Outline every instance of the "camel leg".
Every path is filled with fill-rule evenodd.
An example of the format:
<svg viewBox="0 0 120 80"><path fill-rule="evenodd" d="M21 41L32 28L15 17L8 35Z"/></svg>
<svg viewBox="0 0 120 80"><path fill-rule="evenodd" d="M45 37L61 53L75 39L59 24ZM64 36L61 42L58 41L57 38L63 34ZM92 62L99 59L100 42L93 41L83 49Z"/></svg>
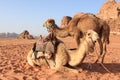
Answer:
<svg viewBox="0 0 120 80"><path fill-rule="evenodd" d="M57 71L70 72L78 73L81 72L76 69L73 69L65 66L64 64L63 66L63 64L60 60L59 64L57 61L55 65L53 63L49 62L50 63L50 67L52 69L53 69ZM55 67L51 67L53 64L54 66Z"/></svg>
<svg viewBox="0 0 120 80"><path fill-rule="evenodd" d="M103 52L103 45L101 39L99 39L98 42L100 50L100 54L98 54L98 57L96 61L94 62L97 63L98 62L101 57L101 56Z"/></svg>
<svg viewBox="0 0 120 80"><path fill-rule="evenodd" d="M103 52L101 56L102 58L102 64L104 62L104 58L106 54L106 43L104 41L103 46Z"/></svg>
<svg viewBox="0 0 120 80"><path fill-rule="evenodd" d="M46 61L49 66L49 68L54 69L56 64L55 65L55 61L52 59L45 59L48 61Z"/></svg>
<svg viewBox="0 0 120 80"><path fill-rule="evenodd" d="M56 66L54 69L57 71L69 72L78 73L83 71L81 70L74 69L64 66L60 65L62 66Z"/></svg>
<svg viewBox="0 0 120 80"><path fill-rule="evenodd" d="M75 40L77 44L77 48L80 44L80 41L79 34L75 34L74 37Z"/></svg>

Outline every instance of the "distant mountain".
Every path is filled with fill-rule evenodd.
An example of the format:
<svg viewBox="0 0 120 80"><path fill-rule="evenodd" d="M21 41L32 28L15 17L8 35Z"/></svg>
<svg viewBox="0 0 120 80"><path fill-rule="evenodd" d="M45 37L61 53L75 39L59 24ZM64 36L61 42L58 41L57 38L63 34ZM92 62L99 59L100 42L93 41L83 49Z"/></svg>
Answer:
<svg viewBox="0 0 120 80"><path fill-rule="evenodd" d="M8 32L6 33L0 33L0 38L15 38L19 36L19 34L12 32L14 33L10 33Z"/></svg>

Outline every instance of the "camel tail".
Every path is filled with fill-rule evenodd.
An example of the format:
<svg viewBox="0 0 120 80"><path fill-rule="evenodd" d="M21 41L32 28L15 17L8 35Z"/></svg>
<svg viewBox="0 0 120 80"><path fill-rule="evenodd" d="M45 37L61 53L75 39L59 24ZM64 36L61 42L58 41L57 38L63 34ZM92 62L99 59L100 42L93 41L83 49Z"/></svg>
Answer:
<svg viewBox="0 0 120 80"><path fill-rule="evenodd" d="M106 43L109 44L110 42L110 38L109 40L110 34L110 27L106 22L106 36L107 38Z"/></svg>
<svg viewBox="0 0 120 80"><path fill-rule="evenodd" d="M109 40L110 34L110 26L106 23L108 22L104 22L103 29L102 30L103 42L104 40L106 44L109 44L110 42L110 38Z"/></svg>
<svg viewBox="0 0 120 80"><path fill-rule="evenodd" d="M105 42L107 44L111 43L110 42L109 35L110 37L110 32L108 31L106 31L105 35L103 31L103 35L104 37L103 42Z"/></svg>

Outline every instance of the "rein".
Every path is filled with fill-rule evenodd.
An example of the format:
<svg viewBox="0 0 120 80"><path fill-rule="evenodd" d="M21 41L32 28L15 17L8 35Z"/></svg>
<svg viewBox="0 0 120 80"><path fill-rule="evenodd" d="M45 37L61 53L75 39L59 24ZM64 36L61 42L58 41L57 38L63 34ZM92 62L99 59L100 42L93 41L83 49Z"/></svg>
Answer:
<svg viewBox="0 0 120 80"><path fill-rule="evenodd" d="M107 72L111 73L110 70L109 70L105 67L103 63L100 63L100 64ZM95 43L91 37L90 38L92 42L92 46L93 48L94 46L93 45L95 45ZM99 56L98 52L97 53L96 45L95 48L97 56ZM87 43L88 45L89 43L86 39ZM99 59L101 57L97 58ZM87 55L89 55L88 53ZM90 47L90 46L89 45L89 47Z"/></svg>
<svg viewBox="0 0 120 80"><path fill-rule="evenodd" d="M107 72L111 73L111 71L106 68L108 67L105 67L103 63L100 62L100 64ZM97 51L96 46L95 48L97 56L99 56L98 52ZM98 57L98 61L100 58L101 57Z"/></svg>
<svg viewBox="0 0 120 80"><path fill-rule="evenodd" d="M54 32L56 25L57 24L53 24L49 25L49 27L46 27L48 32Z"/></svg>
<svg viewBox="0 0 120 80"><path fill-rule="evenodd" d="M91 37L90 38L93 46L94 44L95 46L95 43Z"/></svg>
<svg viewBox="0 0 120 80"><path fill-rule="evenodd" d="M89 49L87 50L86 51L88 54L89 52L90 47L91 48L94 48L95 43L91 37L90 36L90 41L88 41L85 39L86 42L88 46L86 49Z"/></svg>

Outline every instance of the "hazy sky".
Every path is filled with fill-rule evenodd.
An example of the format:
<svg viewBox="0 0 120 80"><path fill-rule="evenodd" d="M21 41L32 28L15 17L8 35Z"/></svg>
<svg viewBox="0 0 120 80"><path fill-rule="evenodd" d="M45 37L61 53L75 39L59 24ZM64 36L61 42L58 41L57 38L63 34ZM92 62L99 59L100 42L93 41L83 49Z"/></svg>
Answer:
<svg viewBox="0 0 120 80"><path fill-rule="evenodd" d="M3 32L13 32L20 33L24 30L28 30L31 34L36 35L42 34L43 35L47 34L47 32L46 28L42 28L44 27L42 26L45 20L47 20L49 18L54 18L57 24L60 25L61 20L63 16L71 16L71 17L75 15L76 13L81 12L90 13L94 13L94 14L98 13L101 7L101 5L107 0L71 0L73 1L69 0L0 0L0 33Z"/></svg>

